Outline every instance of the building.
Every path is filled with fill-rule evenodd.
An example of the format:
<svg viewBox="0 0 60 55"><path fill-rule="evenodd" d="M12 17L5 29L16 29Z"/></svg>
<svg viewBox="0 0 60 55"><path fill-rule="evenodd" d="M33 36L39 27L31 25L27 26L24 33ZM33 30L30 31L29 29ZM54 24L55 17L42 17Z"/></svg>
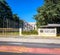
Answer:
<svg viewBox="0 0 60 55"><path fill-rule="evenodd" d="M32 27L33 30L37 30L36 22L29 22L29 23Z"/></svg>
<svg viewBox="0 0 60 55"><path fill-rule="evenodd" d="M23 30L25 31L36 30L37 30L36 23L37 22L28 22L24 21L23 26Z"/></svg>
<svg viewBox="0 0 60 55"><path fill-rule="evenodd" d="M33 26L28 23L29 22L24 21L23 26L23 31L28 31L33 30Z"/></svg>

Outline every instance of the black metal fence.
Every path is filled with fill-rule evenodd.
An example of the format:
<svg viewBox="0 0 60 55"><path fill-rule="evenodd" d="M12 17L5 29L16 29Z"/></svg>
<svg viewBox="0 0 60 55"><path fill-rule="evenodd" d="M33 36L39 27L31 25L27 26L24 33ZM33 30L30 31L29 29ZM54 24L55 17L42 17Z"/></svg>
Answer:
<svg viewBox="0 0 60 55"><path fill-rule="evenodd" d="M17 28L0 28L0 32L19 32L19 29Z"/></svg>

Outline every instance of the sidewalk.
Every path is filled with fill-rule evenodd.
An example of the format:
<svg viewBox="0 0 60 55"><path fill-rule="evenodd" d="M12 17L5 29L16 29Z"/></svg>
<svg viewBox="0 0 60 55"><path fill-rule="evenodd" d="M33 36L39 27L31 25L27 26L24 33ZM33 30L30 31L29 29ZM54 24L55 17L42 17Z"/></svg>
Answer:
<svg viewBox="0 0 60 55"><path fill-rule="evenodd" d="M6 38L2 38L1 36L0 41L1 41L14 42L22 42L35 43L45 43L56 44L60 44L60 39L41 39L43 38L39 39L35 39L25 38L10 38L12 37Z"/></svg>
<svg viewBox="0 0 60 55"><path fill-rule="evenodd" d="M0 37L4 37L8 38L12 37L13 38L25 38L36 39L42 39L40 38L45 39L60 39L60 36L55 36L57 37L53 36L55 37L51 36L52 37L47 36L43 37L45 36L33 35L0 35Z"/></svg>
<svg viewBox="0 0 60 55"><path fill-rule="evenodd" d="M33 35L21 35L22 38L26 38L37 39L42 39L40 38L45 39L60 39L60 36L55 36L57 37L53 36L49 37L50 36L45 36Z"/></svg>

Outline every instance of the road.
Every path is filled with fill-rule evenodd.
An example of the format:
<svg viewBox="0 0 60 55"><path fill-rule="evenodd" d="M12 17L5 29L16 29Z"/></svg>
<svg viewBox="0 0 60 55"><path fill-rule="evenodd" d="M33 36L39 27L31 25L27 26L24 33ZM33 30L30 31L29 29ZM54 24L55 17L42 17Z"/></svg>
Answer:
<svg viewBox="0 0 60 55"><path fill-rule="evenodd" d="M4 52L0 52L0 55L52 55L50 54L37 54L25 53L12 53Z"/></svg>
<svg viewBox="0 0 60 55"><path fill-rule="evenodd" d="M23 46L30 47L35 48L33 47L38 48L60 48L60 44L56 44L50 43L52 44L46 43L34 43L22 42L8 42L0 41L0 45L5 45L18 46Z"/></svg>
<svg viewBox="0 0 60 55"><path fill-rule="evenodd" d="M21 42L10 42L4 41L0 41L0 55L60 55L60 44L56 44L48 43L50 44L46 43L35 43Z"/></svg>

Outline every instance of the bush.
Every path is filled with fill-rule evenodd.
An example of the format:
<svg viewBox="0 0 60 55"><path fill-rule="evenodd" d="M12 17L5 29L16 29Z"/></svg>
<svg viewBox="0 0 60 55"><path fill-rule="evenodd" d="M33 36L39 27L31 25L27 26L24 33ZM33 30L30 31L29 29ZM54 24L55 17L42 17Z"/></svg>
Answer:
<svg viewBox="0 0 60 55"><path fill-rule="evenodd" d="M35 30L30 30L32 31L23 31L22 34L25 35L37 35L39 33Z"/></svg>

